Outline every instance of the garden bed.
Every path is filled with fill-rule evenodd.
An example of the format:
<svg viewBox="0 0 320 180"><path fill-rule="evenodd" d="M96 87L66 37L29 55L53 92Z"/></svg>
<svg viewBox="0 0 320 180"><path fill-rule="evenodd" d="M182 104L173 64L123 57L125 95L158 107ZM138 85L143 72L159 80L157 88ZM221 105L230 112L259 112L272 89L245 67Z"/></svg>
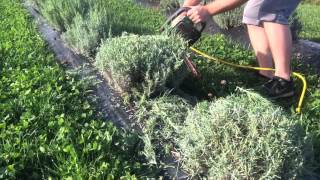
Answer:
<svg viewBox="0 0 320 180"><path fill-rule="evenodd" d="M26 7L37 22L39 30L50 46L54 52L56 56L57 60L59 60L61 64L68 68L68 69L79 70L82 72L81 76L84 77L95 75L98 81L102 82L96 87L95 91L95 95L99 97L99 111L103 113L104 119L111 120L116 124L123 127L128 128L128 121L127 123L124 121L129 120L129 109L123 105L116 92L114 92L107 82L112 82L108 79L109 75L106 73L101 76L96 71L88 62L88 60L85 60L86 58L80 55L76 54L64 44L60 36L60 33L50 26L49 26L35 9L29 5L26 5ZM117 87L115 84L113 87Z"/></svg>
<svg viewBox="0 0 320 180"><path fill-rule="evenodd" d="M250 76L249 72L235 70L217 63L207 62L203 58L193 57L202 73L202 79L198 80L189 75L178 88L205 101L198 103L195 107L189 104L185 99L172 95L169 86L163 86L170 78L165 74L171 74L177 70L175 63L181 64L182 58L181 54L189 54L180 43L165 35L149 35L155 33L155 29L150 27L145 21L147 29L140 31L135 31L140 35L121 35L121 31L132 31L131 27L124 25L117 30L116 36L108 34L106 30L102 31L101 41L95 42L94 48L85 46L84 51L71 45L76 52L85 56L107 74L108 78L115 82L121 90L127 92L128 102L135 107L133 124L138 126L142 131L140 135L144 141L144 155L148 160L150 165L165 169L169 163L165 160L174 158L189 177L218 177L257 178L265 176L278 177L298 176L306 172L302 169L309 167L308 161L313 157L306 155L307 150L311 149L308 139L304 131L299 131L298 136L293 136L301 126L298 117L287 112L255 93L244 90L239 93L236 86L251 87L257 82L257 78ZM281 147L277 144L271 144L274 149L282 159L267 161L266 167L271 162L277 162L277 166L267 172L257 160L251 159L252 169L247 171L232 166L244 162L249 162L240 155L232 159L230 154L226 155L226 159L217 159L220 164L211 163L207 164L193 155L204 153L198 150L208 148L199 146L202 145L212 147L208 142L198 144L188 141L188 129L193 129L194 120L204 121L204 126L199 126L196 133L189 134L202 136L201 132L208 132L208 134L203 134L204 140L212 139L220 142L221 138L227 140L226 135L239 134L239 138L254 144L249 146L241 144L242 140L233 144L229 148L243 145L243 152L249 153L257 141L249 138L240 130L247 129L245 132L260 131L261 126L265 128L257 137L262 139L262 144L269 132L277 134L280 129L289 129L288 133L280 135L275 135L276 140L271 140L270 143L283 142L290 142ZM254 58L252 53L241 46L231 42L221 35L204 35L203 40L196 44L197 47L222 58L231 59L235 62L252 66ZM131 17L132 25L146 20L142 18L151 14L156 25L165 18L158 13L139 7L125 0L128 12L123 12L120 8L118 13L131 14L147 14ZM226 120L220 126L230 125L235 128L222 129L220 134L211 134L219 131L207 131L207 128L219 128L209 122L212 117L225 117ZM246 122L258 122L257 113L266 118L266 123L255 128L249 130ZM218 147L217 152L204 157L208 158L224 156L228 143ZM307 117L302 114L303 124L307 126L307 121L319 116L316 111L308 111ZM259 156L262 160L265 155L270 156L265 152L266 148L261 148L252 157ZM294 160L299 165L288 168L283 168L287 163L284 159ZM215 171L217 169L226 168L226 170L220 174ZM166 88L154 94L154 89L161 89L159 85ZM83 26L89 26L91 20L85 20ZM314 132L318 132L316 124L312 124ZM228 163L230 167L224 162L231 158L233 163ZM253 106L254 111L246 108L249 104ZM314 100L313 108L317 107L318 102ZM194 141L202 137L190 137ZM318 82L313 80L312 88ZM113 10L113 5L110 0L111 6L107 7ZM62 35L67 32L67 27L65 31L61 30ZM283 127L279 126L279 121L283 122ZM272 106L271 112L265 110ZM311 72L309 78L315 78ZM60 24L61 27L69 25L67 24ZM164 70L172 65L169 71ZM280 153L287 150L288 154ZM100 27L98 22L94 27ZM71 44L66 37L67 44ZM77 40L71 43L78 44ZM302 65L296 68L303 69ZM152 76L157 73L161 76ZM132 41L141 43L128 43ZM120 27L116 23L115 27ZM139 75L136 79L134 75ZM125 96L120 96L125 100Z"/></svg>
<svg viewBox="0 0 320 180"><path fill-rule="evenodd" d="M104 112L105 118L106 120L110 120L121 127L135 131L131 128L139 129L139 125L135 124L132 120L133 107L131 105L132 101L130 102L126 101L125 106L123 104L124 96L127 92L128 88L124 86L120 85L122 81L116 81L112 76L110 71L100 71L101 76L99 76L94 68L89 63L93 61L90 57L86 57L75 52L66 45L61 38L61 33L44 22L43 18L39 14L37 10L30 6L27 7L31 13L37 20L39 28L43 35L49 43L49 44L56 54L59 61L65 66L69 68L76 69L82 69L82 71L89 71L99 78L103 77L105 79L100 79L101 81L100 86L98 86L98 91L96 92L97 100L102 101L98 106L101 112ZM163 175L172 176L178 173L181 177L185 176L179 169L175 169L171 167L167 168L168 173L163 173ZM176 164L168 157L165 162L174 166ZM178 70L178 73L181 72L185 74L185 70ZM90 74L82 74L83 78ZM185 68L184 66L181 67ZM172 83L175 84L176 82Z"/></svg>

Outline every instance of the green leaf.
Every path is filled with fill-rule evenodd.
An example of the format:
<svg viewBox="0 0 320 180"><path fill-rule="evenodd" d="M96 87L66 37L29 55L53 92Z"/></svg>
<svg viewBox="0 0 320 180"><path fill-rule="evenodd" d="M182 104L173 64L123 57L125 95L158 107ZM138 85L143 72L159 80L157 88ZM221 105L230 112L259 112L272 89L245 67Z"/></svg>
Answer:
<svg viewBox="0 0 320 180"><path fill-rule="evenodd" d="M45 148L41 146L40 146L39 150L40 148L40 152L45 153Z"/></svg>

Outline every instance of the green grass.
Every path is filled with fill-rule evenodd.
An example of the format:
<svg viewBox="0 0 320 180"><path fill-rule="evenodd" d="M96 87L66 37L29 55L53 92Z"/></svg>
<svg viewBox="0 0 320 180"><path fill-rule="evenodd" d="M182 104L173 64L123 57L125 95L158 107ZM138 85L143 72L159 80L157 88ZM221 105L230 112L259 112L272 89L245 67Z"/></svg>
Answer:
<svg viewBox="0 0 320 180"><path fill-rule="evenodd" d="M299 19L302 24L302 29L299 35L300 38L320 42L320 23L319 25L320 19L320 5L308 4L302 4L298 7L297 11Z"/></svg>
<svg viewBox="0 0 320 180"><path fill-rule="evenodd" d="M150 162L158 162L164 154L168 156L171 150L178 156L180 151L185 153L192 148L187 143L183 147L182 140L192 135L188 129L192 124L196 124L197 122L179 128L185 135L180 137L181 142L175 142L177 133L174 123L181 123L188 114L188 121L192 122L202 117L205 123L200 125L199 132L203 128L216 127L212 125L210 120L214 117L213 112L225 105L225 109L218 112L223 114L225 119L224 123L228 122L232 123L237 121L230 121L230 117L240 115L238 120L242 122L251 122L251 120L259 124L258 118L249 119L261 111L263 119L278 122L280 116L288 127L292 127L288 120L295 121L297 118L305 128L306 134L314 136L315 156L320 163L320 122L319 124L320 115L318 111L319 103L319 90L316 89L319 82L319 78L310 67L307 67L304 63L293 61L293 68L301 72L306 75L309 85L309 90L310 94L303 109L303 115L297 116L291 111L296 104L297 97L291 99L289 103L287 101L274 103L267 101L259 96L249 97L243 96L239 99L238 95L227 97L234 92L237 86L247 88L251 88L257 85L261 81L251 72L232 68L216 62L209 62L205 59L198 57L195 60L202 75L201 79L190 77L185 80L182 86L183 90L206 101L199 104L195 108L185 109L182 102L169 94L168 98L160 99L152 99L148 98L137 107L139 112L136 117L140 118L141 125L146 133L141 135L146 143L144 153ZM205 35L202 39L196 46L209 54L229 60L236 63L251 65L255 64L253 53L245 48L240 46L220 35ZM154 55L157 49L150 49L147 45L143 44L143 49L136 52L130 48L134 47L135 43L125 44L129 42L119 42L116 47L107 47L108 51L99 53L110 54L106 60L105 58L105 63L112 63L107 60L113 58L113 62L118 63L117 68L111 73L117 73L121 74L123 70L134 68L139 71L139 67L124 66L136 61L143 64L143 59L148 59L150 64L157 62L156 56L150 56L153 58L143 56L144 49ZM138 27L147 27L139 32L131 31L141 34L155 33L154 23L161 23L164 17L159 14L154 14L153 18L158 20L149 20L148 14L158 13L135 5L131 2L125 7L129 9L118 8L117 12L123 19L114 22L131 22ZM294 144L297 145L297 152L303 151L300 145L294 142L290 144L292 137L292 133L290 128L284 128L284 137L279 136L281 142L286 143L282 145L277 144L277 139L270 140L264 136L258 137L267 142L276 143L267 146L265 142L260 142L267 147L275 147L278 157L288 158L288 160L296 160L301 163L299 152L295 158L289 154L284 154L276 150L289 148L290 153ZM259 177L266 174L263 168L260 172L260 167L266 167L258 161L254 161L255 158L259 159L261 154L265 155L265 148L260 148L250 162L251 171L241 169L242 167L233 167L236 177ZM274 157L276 161L268 161L269 164L276 163L270 174L285 176L288 170L296 168L292 165L286 169L279 168L282 164L286 163L283 159ZM209 164L212 171L208 171L208 166L196 157L191 165L200 164L206 171L201 171L201 176L221 176L213 169L217 167L215 164ZM123 26L111 26L111 32L119 32L132 30L128 23ZM235 107L242 106L248 107L251 100L255 102L253 108L258 112L243 108L239 113ZM280 124L275 123L269 126L266 132L272 132L274 126L277 135ZM64 15L68 10L52 11L51 14L58 14L59 17L70 17ZM86 19L83 22L79 21L81 26L76 26L80 32L83 24L89 30L90 24ZM227 128L222 128L221 135L231 133L237 129ZM185 164L183 169L188 171L192 175L193 171L200 172L195 168L190 168ZM77 35L78 39L89 32L89 34L97 31L83 31ZM234 148L232 146L243 145L240 140L230 147L226 144L226 149ZM121 5L118 1L109 1L118 4L104 9L108 10ZM266 108L271 107L280 114L276 116ZM243 152L248 152L252 151L251 146L244 146ZM245 162L245 157L239 155L236 162ZM229 167L230 163L220 163L222 169ZM249 129L248 125L244 124L240 124L239 128L244 129ZM176 122L169 118L178 116L180 121ZM304 137L304 132L302 133L297 133L298 139ZM66 24L64 18L55 24ZM121 37L107 40L112 42L121 39ZM131 53L135 56L134 60L130 60ZM300 87L298 81L295 81L298 89ZM280 110L279 105L284 106L284 110ZM125 59L126 64L121 64L123 59ZM208 143L201 146L209 146L211 143ZM136 84L138 88L144 88L140 85ZM159 122L159 126L155 126L155 122ZM147 37L141 36L139 40ZM150 44L157 43L145 41ZM172 58L170 53L167 58ZM176 147L180 148L178 153L177 151ZM224 174L230 174L227 170ZM295 175L296 171L290 174ZM139 15L142 11L144 15ZM208 94L212 95L208 99ZM160 142L163 138L164 143ZM247 174L243 175L244 170ZM45 15L48 19L51 17ZM92 23L94 27L97 24ZM145 23L151 26L145 26ZM162 134L161 130L165 130ZM213 137L209 134L209 138ZM185 158L183 162L187 162ZM174 133L171 132L174 128ZM162 148L165 147L165 152ZM125 3L130 1L123 1ZM189 115L196 114L196 116ZM118 50L113 52L114 49ZM159 56L162 57L160 52ZM170 138L171 134L173 139ZM201 135L201 133L195 135Z"/></svg>
<svg viewBox="0 0 320 180"><path fill-rule="evenodd" d="M320 0L302 0L303 3L316 5L320 5Z"/></svg>
<svg viewBox="0 0 320 180"><path fill-rule="evenodd" d="M20 1L5 0L0 3L0 107L0 179L45 179L50 178L63 179L67 178L80 179L117 179L121 178L132 179L145 175L148 171L142 164L143 162L139 155L140 141L137 136L116 128L110 123L100 120L99 113L95 110L91 84L86 80L81 80L78 76L67 73L58 65L52 53L47 50L48 46L36 31L35 26Z"/></svg>

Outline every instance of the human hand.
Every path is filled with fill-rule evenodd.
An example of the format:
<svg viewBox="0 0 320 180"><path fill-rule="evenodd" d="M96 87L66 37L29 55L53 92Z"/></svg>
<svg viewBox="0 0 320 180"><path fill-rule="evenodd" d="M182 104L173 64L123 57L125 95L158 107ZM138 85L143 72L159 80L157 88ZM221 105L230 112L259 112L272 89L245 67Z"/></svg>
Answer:
<svg viewBox="0 0 320 180"><path fill-rule="evenodd" d="M198 6L189 6L189 8L191 8L187 13L187 15L193 22L197 24L197 23L204 22L210 17L210 15L206 7L207 6L200 5L196 5Z"/></svg>

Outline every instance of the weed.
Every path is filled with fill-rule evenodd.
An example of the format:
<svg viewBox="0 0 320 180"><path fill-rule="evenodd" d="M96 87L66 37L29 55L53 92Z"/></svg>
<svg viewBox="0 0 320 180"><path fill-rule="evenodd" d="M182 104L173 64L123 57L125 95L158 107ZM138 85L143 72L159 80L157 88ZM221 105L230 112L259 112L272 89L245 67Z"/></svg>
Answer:
<svg viewBox="0 0 320 180"><path fill-rule="evenodd" d="M67 73L58 65L52 53L47 50L48 46L37 32L35 27L20 1L5 0L0 3L0 55L1 59L0 64L0 153L0 179L106 179L133 179L147 175L150 171L143 165L144 159L138 154L142 150L141 142L137 136L115 127L109 122L102 121L92 102L92 84L85 80L79 80L76 73Z"/></svg>

